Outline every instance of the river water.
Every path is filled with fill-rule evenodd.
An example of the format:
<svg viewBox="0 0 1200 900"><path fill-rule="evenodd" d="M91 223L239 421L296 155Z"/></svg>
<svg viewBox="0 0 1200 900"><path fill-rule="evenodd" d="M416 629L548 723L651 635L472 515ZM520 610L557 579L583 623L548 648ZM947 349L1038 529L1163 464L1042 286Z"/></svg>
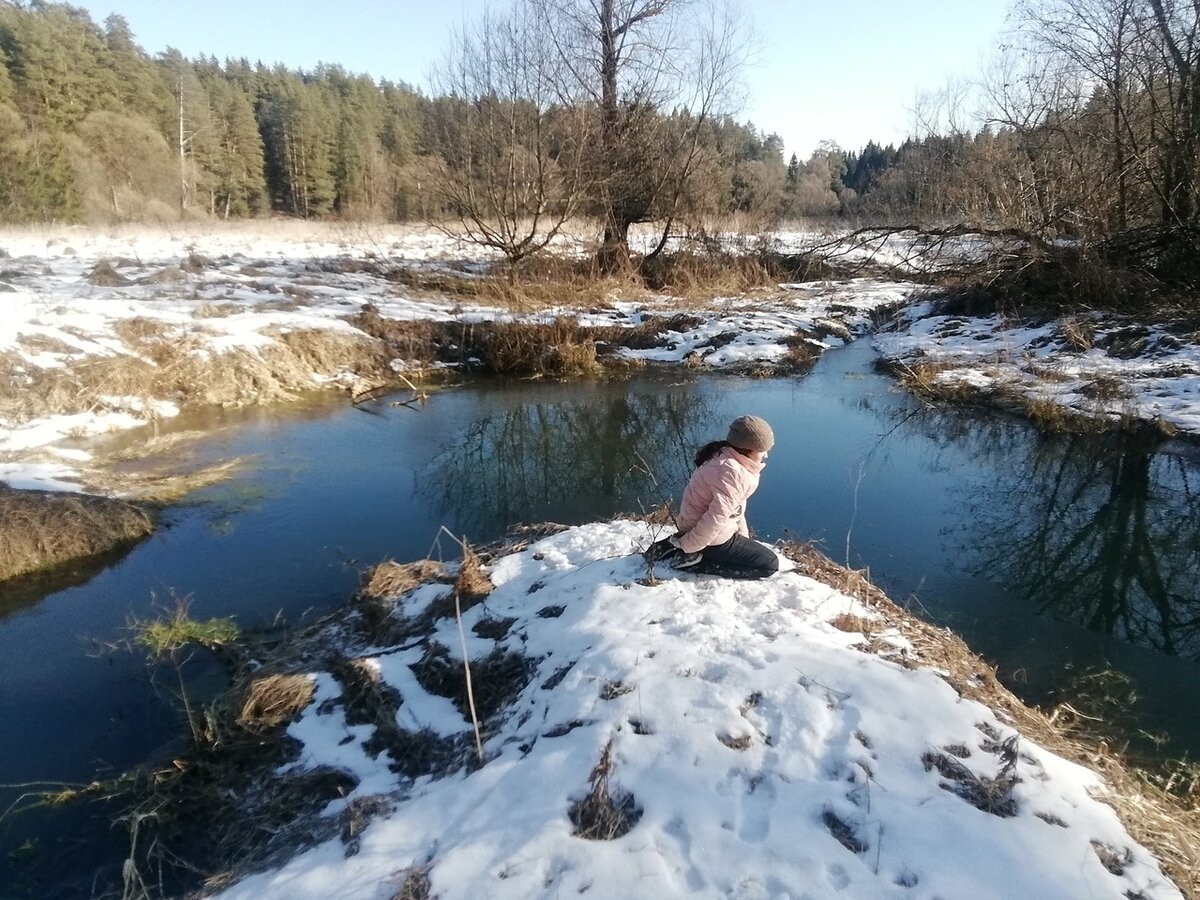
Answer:
<svg viewBox="0 0 1200 900"><path fill-rule="evenodd" d="M0 592L0 783L85 782L155 758L169 758L182 726L143 660L118 646L132 618L146 618L186 597L194 617L233 615L247 627L329 611L355 590L359 569L385 558L412 559L455 549L437 536L440 525L480 543L500 536L515 522L577 523L657 504L680 494L694 449L743 412L771 420L778 440L748 514L760 537L815 540L837 560L863 568L899 602L963 635L1019 694L1034 703L1051 703L1088 671L1109 667L1126 675L1139 698L1126 727L1169 735L1164 755L1200 754L1200 705L1194 702L1200 643L1200 457L1192 445L1153 447L1119 436L1045 436L1016 418L964 410L923 410L874 368L875 353L862 341L826 355L804 378L763 380L657 371L609 381L485 383L439 392L419 411L382 401L360 410L332 400L281 409L187 414L167 429L204 428L212 433L193 451L198 462L250 455L253 461L234 481L207 489L167 515L165 527L105 570L76 574L74 587ZM118 884L123 833L106 825L114 810L94 806L0 821L0 896L89 896L95 884ZM0 790L0 810L21 792Z"/></svg>

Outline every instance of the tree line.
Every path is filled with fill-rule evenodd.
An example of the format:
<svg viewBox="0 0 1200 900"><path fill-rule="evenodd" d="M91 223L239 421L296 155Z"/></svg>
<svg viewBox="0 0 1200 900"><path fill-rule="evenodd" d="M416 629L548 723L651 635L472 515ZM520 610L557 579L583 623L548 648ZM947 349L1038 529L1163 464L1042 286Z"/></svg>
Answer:
<svg viewBox="0 0 1200 900"><path fill-rule="evenodd" d="M300 217L387 220L458 218L471 236L518 261L542 247L575 215L601 222L605 260L617 265L627 253L629 227L648 222L661 229L659 250L670 234L734 213L768 226L790 217L851 217L872 222L967 222L1050 235L1102 236L1143 224L1194 227L1200 212L1200 9L1194 0L1015 0L1016 26L977 88L976 126L964 127L963 97L945 92L918 137L850 152L825 141L808 158L785 161L782 139L732 117L747 44L733 0L515 0L453 34L428 91L323 65L309 72L241 60L187 59L174 50L151 56L138 46L127 22L115 14L97 26L83 9L44 0L0 1L0 219L6 222L164 220L190 215L232 218L273 213Z"/></svg>
<svg viewBox="0 0 1200 900"><path fill-rule="evenodd" d="M114 14L97 26L83 8L35 0L24 5L0 1L0 218L3 222L165 220L191 215L231 218L275 213L306 218L409 220L457 214L466 195L457 196L450 172L461 162L462 134L489 105L503 106L503 98L445 93L431 96L407 84L375 79L329 64L305 71L241 60L187 59L173 49L151 57L138 46L126 20ZM701 138L716 164L704 200L707 211L769 214L776 198L761 168L783 171L781 139L725 115L711 117ZM669 116L650 106L627 115L626 132L609 138L632 140L635 118L653 122L661 140ZM471 153L475 171L504 148L498 136L489 148L476 135ZM563 167L568 147L543 143L543 163ZM552 114L561 121L570 116L570 105L558 101ZM650 211L636 211L631 197L628 219Z"/></svg>

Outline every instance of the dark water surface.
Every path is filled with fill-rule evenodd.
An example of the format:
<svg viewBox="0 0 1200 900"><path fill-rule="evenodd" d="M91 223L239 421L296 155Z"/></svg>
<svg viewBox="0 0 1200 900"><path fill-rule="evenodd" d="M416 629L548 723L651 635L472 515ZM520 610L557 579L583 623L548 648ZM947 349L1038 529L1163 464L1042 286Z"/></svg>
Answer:
<svg viewBox="0 0 1200 900"><path fill-rule="evenodd" d="M862 342L830 353L803 379L760 380L662 373L603 383L491 383L440 392L419 412L381 402L366 412L329 401L302 409L191 415L169 428L220 427L195 452L202 461L254 454L245 473L168 515L166 527L86 582L51 593L0 591L0 783L88 781L170 753L181 726L137 656L107 646L123 638L128 621L188 596L194 617L232 615L248 627L325 611L343 601L356 587L359 568L389 557L405 560L428 555L441 525L478 542L499 537L513 522L583 522L679 496L695 446L722 434L729 418L749 411L772 421L778 440L748 513L760 537L815 539L837 560L864 567L897 600L958 631L1027 700L1046 703L1090 668L1113 667L1129 676L1139 696L1136 727L1169 734L1168 755L1200 754L1200 710L1194 687L1200 650L1200 459L1190 445L1155 449L1121 436L1046 437L1019 420L964 411L923 411L872 368L875 354ZM0 822L0 896L88 896L100 861L108 863L99 882L119 884L123 834L96 823L113 811L95 807ZM0 811L21 792L0 790Z"/></svg>

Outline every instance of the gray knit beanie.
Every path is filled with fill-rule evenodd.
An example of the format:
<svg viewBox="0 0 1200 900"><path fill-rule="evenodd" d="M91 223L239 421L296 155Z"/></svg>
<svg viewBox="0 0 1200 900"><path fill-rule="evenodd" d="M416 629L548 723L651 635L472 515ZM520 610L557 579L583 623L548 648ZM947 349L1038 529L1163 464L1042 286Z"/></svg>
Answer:
<svg viewBox="0 0 1200 900"><path fill-rule="evenodd" d="M731 446L741 450L758 451L767 452L774 446L774 436L771 427L763 418L756 416L741 416L733 421L729 429L727 441Z"/></svg>

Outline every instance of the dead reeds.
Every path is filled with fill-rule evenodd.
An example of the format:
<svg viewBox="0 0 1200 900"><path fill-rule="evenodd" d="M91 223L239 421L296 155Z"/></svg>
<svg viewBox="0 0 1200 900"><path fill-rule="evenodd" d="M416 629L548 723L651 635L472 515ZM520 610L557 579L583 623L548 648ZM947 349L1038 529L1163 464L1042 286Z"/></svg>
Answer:
<svg viewBox="0 0 1200 900"><path fill-rule="evenodd" d="M299 330L273 334L274 342L256 351L241 348L218 354L210 353L202 333L180 332L153 319L135 318L115 326L131 352L127 354L88 358L68 367L33 370L18 377L21 366L11 367L7 380L0 376L0 421L21 422L50 415L111 409L111 397L133 397L148 404L166 400L177 404L235 406L291 399L318 386L313 376L333 378L347 372L390 377L389 357L382 343L363 334L323 329Z"/></svg>
<svg viewBox="0 0 1200 900"><path fill-rule="evenodd" d="M0 484L0 581L46 570L70 561L97 556L131 544L151 533L155 526L154 517L147 509L127 501L97 496L56 492L11 490Z"/></svg>
<svg viewBox="0 0 1200 900"><path fill-rule="evenodd" d="M314 682L308 676L300 674L274 674L253 679L245 691L244 697L236 717L237 724L249 731L258 732L274 730L290 722L311 702L314 692Z"/></svg>
<svg viewBox="0 0 1200 900"><path fill-rule="evenodd" d="M572 835L588 840L614 840L623 836L633 829L642 816L643 811L631 793L614 787L611 782L615 769L611 741L605 746L600 759L589 776L589 790L584 796L571 804L567 814L574 827Z"/></svg>
<svg viewBox="0 0 1200 900"><path fill-rule="evenodd" d="M370 569L365 577L361 592L366 597L377 600L392 599L428 581L440 579L446 573L444 564L434 560L424 559L412 563L402 564L389 560Z"/></svg>

